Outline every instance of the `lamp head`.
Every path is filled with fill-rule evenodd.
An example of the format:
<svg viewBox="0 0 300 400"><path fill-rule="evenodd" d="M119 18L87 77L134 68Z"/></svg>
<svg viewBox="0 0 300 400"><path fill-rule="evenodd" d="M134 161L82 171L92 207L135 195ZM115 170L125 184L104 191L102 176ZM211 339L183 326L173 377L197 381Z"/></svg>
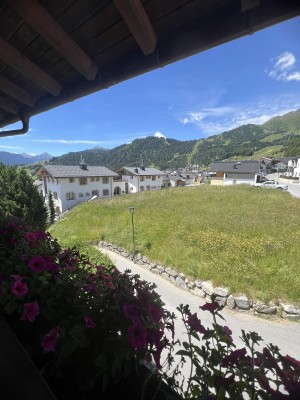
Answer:
<svg viewBox="0 0 300 400"><path fill-rule="evenodd" d="M134 214L134 207L132 206L128 208L130 209L129 210L131 214Z"/></svg>

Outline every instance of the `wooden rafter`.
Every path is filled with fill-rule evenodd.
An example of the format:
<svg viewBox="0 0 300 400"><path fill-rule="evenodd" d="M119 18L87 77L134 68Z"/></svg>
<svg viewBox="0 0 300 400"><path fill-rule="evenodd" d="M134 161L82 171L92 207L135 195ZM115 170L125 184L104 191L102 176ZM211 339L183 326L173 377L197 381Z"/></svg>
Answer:
<svg viewBox="0 0 300 400"><path fill-rule="evenodd" d="M36 101L36 98L27 92L11 82L5 78L1 76L0 77L0 87L1 91L31 107L35 105Z"/></svg>
<svg viewBox="0 0 300 400"><path fill-rule="evenodd" d="M7 4L11 7L35 30L54 48L77 70L88 80L94 80L98 72L98 68L96 65L88 56L62 28L48 12L35 0L7 0Z"/></svg>
<svg viewBox="0 0 300 400"><path fill-rule="evenodd" d="M56 97L60 94L62 87L56 80L46 73L40 68L23 55L16 49L0 37L0 57L3 61L11 66L22 74L28 77L38 85Z"/></svg>
<svg viewBox="0 0 300 400"><path fill-rule="evenodd" d="M153 53L156 46L157 37L150 20L143 6L139 0L114 0L114 3L124 20L135 39L139 45L145 56Z"/></svg>
<svg viewBox="0 0 300 400"><path fill-rule="evenodd" d="M12 114L16 114L18 113L18 109L17 105L12 102L9 100L1 96L0 97L0 108L1 108L12 113Z"/></svg>

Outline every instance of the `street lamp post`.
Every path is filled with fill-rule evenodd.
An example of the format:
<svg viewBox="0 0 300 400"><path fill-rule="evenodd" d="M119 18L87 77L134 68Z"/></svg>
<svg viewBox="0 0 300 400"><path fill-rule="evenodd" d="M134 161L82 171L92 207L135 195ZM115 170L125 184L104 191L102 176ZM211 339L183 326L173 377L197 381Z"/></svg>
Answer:
<svg viewBox="0 0 300 400"><path fill-rule="evenodd" d="M134 217L133 219L134 213L134 207L132 206L128 208L130 209L129 210L131 214L132 224L132 238L133 244L134 256L135 258L135 243L134 228Z"/></svg>

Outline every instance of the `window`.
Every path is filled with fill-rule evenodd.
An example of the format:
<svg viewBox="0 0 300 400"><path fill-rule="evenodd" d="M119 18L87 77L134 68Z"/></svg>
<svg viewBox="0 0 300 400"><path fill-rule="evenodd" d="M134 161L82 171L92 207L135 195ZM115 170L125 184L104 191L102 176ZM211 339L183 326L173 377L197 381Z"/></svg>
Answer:
<svg viewBox="0 0 300 400"><path fill-rule="evenodd" d="M108 196L109 194L109 189L104 189L103 192L103 196Z"/></svg>
<svg viewBox="0 0 300 400"><path fill-rule="evenodd" d="M87 178L79 178L79 184L82 185L86 185L87 183Z"/></svg>
<svg viewBox="0 0 300 400"><path fill-rule="evenodd" d="M74 200L75 198L75 193L71 192L67 193L66 194L66 199L69 200Z"/></svg>
<svg viewBox="0 0 300 400"><path fill-rule="evenodd" d="M140 186L140 191L144 191L144 186Z"/></svg>
<svg viewBox="0 0 300 400"><path fill-rule="evenodd" d="M79 193L79 196L80 198L85 196L84 195L83 193Z"/></svg>
<svg viewBox="0 0 300 400"><path fill-rule="evenodd" d="M96 177L96 180L97 182L100 181L100 177Z"/></svg>
<svg viewBox="0 0 300 400"><path fill-rule="evenodd" d="M146 190L150 190L150 186L148 185L147 184Z"/></svg>
<svg viewBox="0 0 300 400"><path fill-rule="evenodd" d="M57 200L58 198L57 192L53 192L53 199Z"/></svg>
<svg viewBox="0 0 300 400"><path fill-rule="evenodd" d="M102 181L104 184L109 183L109 178L108 177L104 177L103 176Z"/></svg>
<svg viewBox="0 0 300 400"><path fill-rule="evenodd" d="M92 190L92 196L98 196L99 198L99 191L97 190Z"/></svg>
<svg viewBox="0 0 300 400"><path fill-rule="evenodd" d="M90 182L94 182L95 177L94 179L94 177L90 177Z"/></svg>
<svg viewBox="0 0 300 400"><path fill-rule="evenodd" d="M140 179L140 181L144 181L144 176L141 176Z"/></svg>
<svg viewBox="0 0 300 400"><path fill-rule="evenodd" d="M74 181L74 178L69 178L69 183L74 183L75 179Z"/></svg>
<svg viewBox="0 0 300 400"><path fill-rule="evenodd" d="M152 176L152 181L155 181L156 180L156 176Z"/></svg>
<svg viewBox="0 0 300 400"><path fill-rule="evenodd" d="M86 197L90 197L90 193L88 192L86 192L85 195Z"/></svg>

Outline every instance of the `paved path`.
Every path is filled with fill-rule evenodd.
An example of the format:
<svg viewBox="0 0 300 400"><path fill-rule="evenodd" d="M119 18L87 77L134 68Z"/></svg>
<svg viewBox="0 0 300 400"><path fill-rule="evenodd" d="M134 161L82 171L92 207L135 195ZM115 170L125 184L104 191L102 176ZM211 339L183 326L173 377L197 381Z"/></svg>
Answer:
<svg viewBox="0 0 300 400"><path fill-rule="evenodd" d="M238 347L243 343L239 338L242 328L247 332L252 331L256 331L265 341L265 343L272 343L278 346L283 354L288 354L296 359L300 360L300 323L281 320L272 321L256 317L247 313L231 311L225 308L222 312L222 314L226 320L225 325L228 325L233 332L233 338ZM151 272L127 259L117 254L106 249L100 249L112 259L116 266L120 271L124 271L129 268L134 274L139 274L142 279L155 283L158 286L156 290L160 295L168 310L175 312L178 315L176 308L180 303L185 304L189 304L192 312L197 312L200 319L204 326L208 326L211 322L210 313L199 310L199 306L204 304L204 300L178 287L159 275ZM183 324L179 322L176 328L176 332L183 331Z"/></svg>

